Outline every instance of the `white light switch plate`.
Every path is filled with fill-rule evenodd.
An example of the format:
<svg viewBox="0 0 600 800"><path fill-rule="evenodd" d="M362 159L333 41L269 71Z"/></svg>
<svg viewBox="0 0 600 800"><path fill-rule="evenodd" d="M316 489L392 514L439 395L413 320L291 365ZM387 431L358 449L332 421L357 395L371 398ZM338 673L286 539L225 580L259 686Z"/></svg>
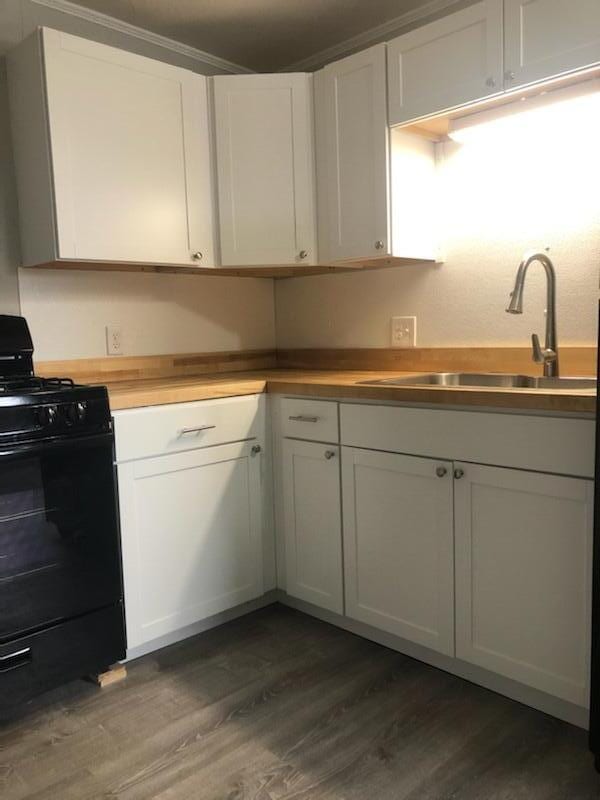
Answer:
<svg viewBox="0 0 600 800"><path fill-rule="evenodd" d="M123 343L122 330L120 326L108 325L106 328L106 349L108 355L121 355L123 352Z"/></svg>
<svg viewBox="0 0 600 800"><path fill-rule="evenodd" d="M391 322L391 346L401 348L416 347L416 338L417 318L414 316L404 316L402 317L392 317Z"/></svg>

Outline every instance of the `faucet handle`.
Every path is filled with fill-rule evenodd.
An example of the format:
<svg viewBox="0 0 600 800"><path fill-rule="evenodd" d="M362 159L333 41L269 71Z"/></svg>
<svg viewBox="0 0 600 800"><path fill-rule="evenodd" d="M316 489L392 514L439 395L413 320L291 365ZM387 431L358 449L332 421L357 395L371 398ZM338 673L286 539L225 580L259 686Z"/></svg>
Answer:
<svg viewBox="0 0 600 800"><path fill-rule="evenodd" d="M541 347L538 335L534 332L531 337L532 342L533 356L533 361L536 363L543 363L545 359Z"/></svg>

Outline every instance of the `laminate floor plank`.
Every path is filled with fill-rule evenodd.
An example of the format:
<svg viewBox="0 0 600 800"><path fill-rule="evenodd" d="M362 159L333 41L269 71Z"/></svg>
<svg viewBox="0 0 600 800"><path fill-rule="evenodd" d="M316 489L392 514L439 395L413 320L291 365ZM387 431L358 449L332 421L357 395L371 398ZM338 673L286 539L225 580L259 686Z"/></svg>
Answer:
<svg viewBox="0 0 600 800"><path fill-rule="evenodd" d="M103 690L80 680L40 697L21 710L16 718L0 726L0 798L13 800L600 800L600 776L594 772L585 732L460 679L282 606L273 606L128 664L128 680Z"/></svg>

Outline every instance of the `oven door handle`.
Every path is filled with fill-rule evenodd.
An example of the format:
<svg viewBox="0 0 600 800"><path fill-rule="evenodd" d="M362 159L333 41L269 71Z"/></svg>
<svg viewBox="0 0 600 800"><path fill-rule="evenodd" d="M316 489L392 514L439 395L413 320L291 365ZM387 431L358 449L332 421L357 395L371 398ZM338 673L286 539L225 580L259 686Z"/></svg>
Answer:
<svg viewBox="0 0 600 800"><path fill-rule="evenodd" d="M35 442L18 444L11 447L3 447L0 443L0 459L11 459L35 455L49 454L66 450L81 450L102 445L112 445L113 439L112 431L104 433L78 437L50 439Z"/></svg>

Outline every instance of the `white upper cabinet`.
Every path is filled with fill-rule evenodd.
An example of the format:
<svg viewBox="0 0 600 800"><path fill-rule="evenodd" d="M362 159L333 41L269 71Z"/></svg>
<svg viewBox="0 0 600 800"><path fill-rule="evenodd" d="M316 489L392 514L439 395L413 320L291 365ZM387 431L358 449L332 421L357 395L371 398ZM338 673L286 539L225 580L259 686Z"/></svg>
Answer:
<svg viewBox="0 0 600 800"><path fill-rule="evenodd" d="M213 221L207 86L206 78L170 65L53 30L43 28L10 55L11 106L22 229L23 259L26 265L62 260L214 266Z"/></svg>
<svg viewBox="0 0 600 800"><path fill-rule="evenodd" d="M507 89L590 66L600 61L600 2L596 0L505 0L505 61Z"/></svg>
<svg viewBox="0 0 600 800"><path fill-rule="evenodd" d="M437 257L435 205L436 157L434 143L400 129L389 132L387 117L386 46L381 44L327 66L315 76L316 147L319 248L319 260L321 264L383 260L434 261Z"/></svg>
<svg viewBox="0 0 600 800"><path fill-rule="evenodd" d="M321 262L391 255L391 241L389 205L389 147L387 121L386 71L386 45L381 44L329 65L315 75L316 145L317 150L319 254Z"/></svg>
<svg viewBox="0 0 600 800"><path fill-rule="evenodd" d="M431 115L478 100L503 91L503 39L502 30L503 8L502 0L484 0L473 5L409 32L388 43L389 119L391 126Z"/></svg>
<svg viewBox="0 0 600 800"><path fill-rule="evenodd" d="M222 266L309 264L316 262L312 93L312 77L304 74L219 76L214 78L214 94L221 256Z"/></svg>

